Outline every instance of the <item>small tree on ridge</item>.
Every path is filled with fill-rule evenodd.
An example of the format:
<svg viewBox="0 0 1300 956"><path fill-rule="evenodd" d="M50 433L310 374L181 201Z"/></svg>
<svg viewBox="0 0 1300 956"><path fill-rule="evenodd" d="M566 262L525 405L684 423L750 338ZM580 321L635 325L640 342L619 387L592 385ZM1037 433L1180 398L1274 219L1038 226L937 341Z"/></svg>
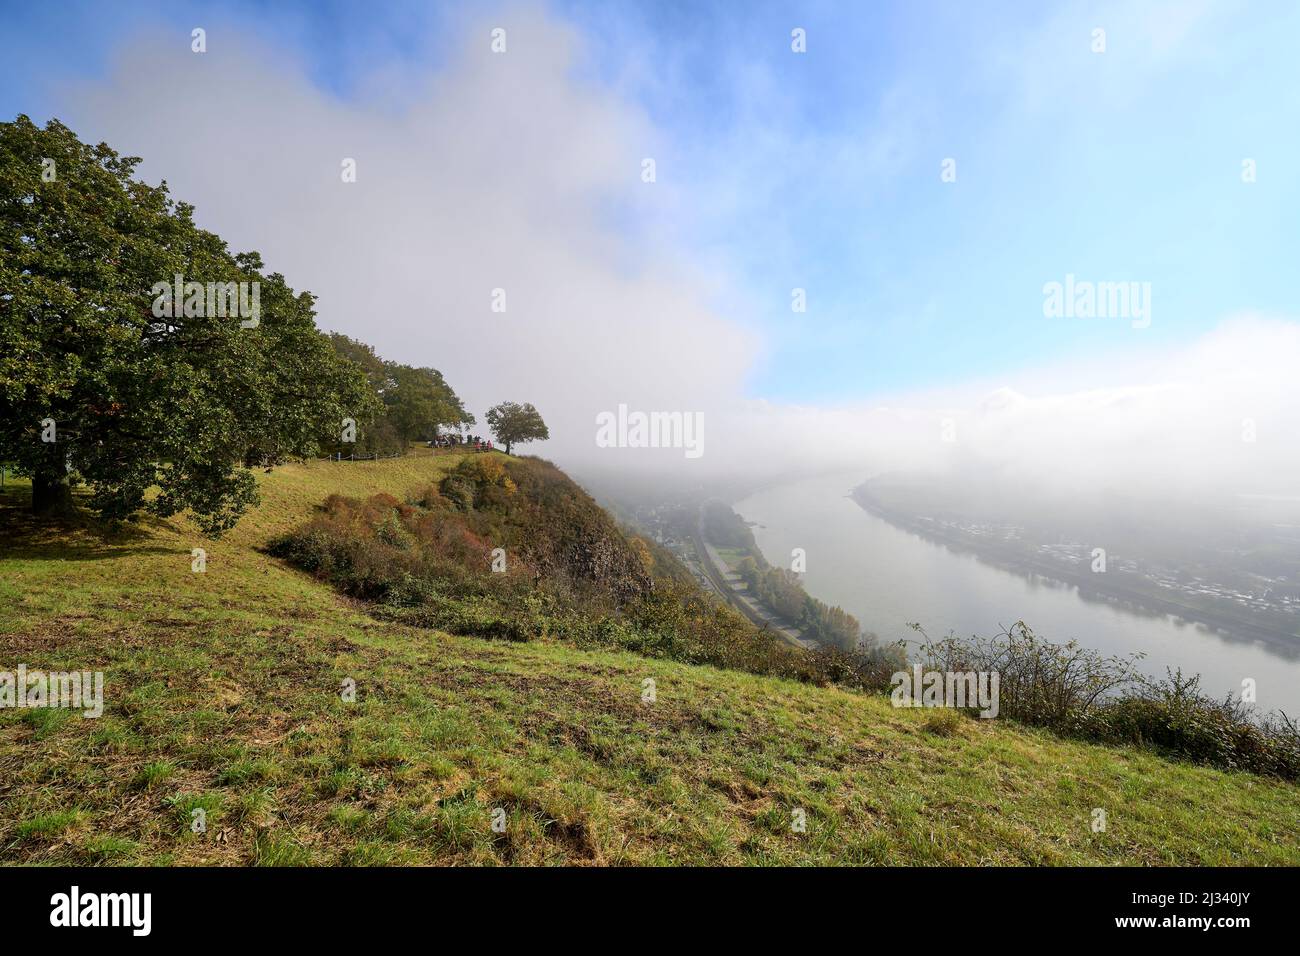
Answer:
<svg viewBox="0 0 1300 956"><path fill-rule="evenodd" d="M505 402L488 410L486 420L497 440L505 445L506 454L511 454L511 449L514 443L524 443L534 440L545 440L549 438L549 432L539 413L533 405L528 403L520 404L512 402Z"/></svg>

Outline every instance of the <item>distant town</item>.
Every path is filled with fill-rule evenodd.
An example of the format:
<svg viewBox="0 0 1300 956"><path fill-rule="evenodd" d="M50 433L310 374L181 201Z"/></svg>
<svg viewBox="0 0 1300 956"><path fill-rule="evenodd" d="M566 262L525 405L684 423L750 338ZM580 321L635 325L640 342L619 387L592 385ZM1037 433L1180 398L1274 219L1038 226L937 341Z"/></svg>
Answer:
<svg viewBox="0 0 1300 956"><path fill-rule="evenodd" d="M1163 561L1153 545L1144 550L1128 542L1112 550L1065 532L1054 532L1040 519L1034 527L924 511L912 500L905 507L890 501L890 488L867 483L854 491L853 497L865 510L905 530L1006 569L1075 585L1084 598L1122 605L1131 610L1170 615L1204 625L1230 639L1259 640L1300 653L1300 573L1286 571L1286 564L1295 560L1294 528L1287 524L1261 525L1250 539L1232 547L1200 548L1195 561ZM1267 565L1269 573L1251 568L1255 565Z"/></svg>

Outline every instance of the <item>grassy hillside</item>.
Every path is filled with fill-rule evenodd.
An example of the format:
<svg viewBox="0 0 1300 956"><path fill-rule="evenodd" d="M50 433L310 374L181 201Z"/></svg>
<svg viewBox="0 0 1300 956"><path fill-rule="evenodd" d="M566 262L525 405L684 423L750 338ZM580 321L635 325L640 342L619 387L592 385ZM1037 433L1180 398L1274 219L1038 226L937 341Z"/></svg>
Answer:
<svg viewBox="0 0 1300 956"><path fill-rule="evenodd" d="M52 533L31 524L22 511L25 491L11 486L0 507L0 668L103 669L107 678L105 715L97 721L55 710L0 711L0 860L27 863L874 863L915 864L1115 863L1300 864L1300 789L1265 778L1166 761L1143 752L1068 742L1000 722L944 721L929 712L892 709L886 699L606 650L581 651L556 642L512 643L453 636L389 622L259 550L310 518L327 495L413 494L443 476L460 458L421 456L389 461L288 466L260 476L263 505L220 542L203 539L183 521L148 522L116 541L89 531ZM207 548L207 573L191 572L191 547ZM192 808L208 813L207 834L189 832ZM1094 834L1089 824L1095 807L1107 810L1107 831ZM490 821L497 806L507 811L507 831L494 834ZM339 698L344 678L357 681L356 703ZM657 702L641 703L645 679L654 679ZM792 812L806 812L806 833L792 830Z"/></svg>

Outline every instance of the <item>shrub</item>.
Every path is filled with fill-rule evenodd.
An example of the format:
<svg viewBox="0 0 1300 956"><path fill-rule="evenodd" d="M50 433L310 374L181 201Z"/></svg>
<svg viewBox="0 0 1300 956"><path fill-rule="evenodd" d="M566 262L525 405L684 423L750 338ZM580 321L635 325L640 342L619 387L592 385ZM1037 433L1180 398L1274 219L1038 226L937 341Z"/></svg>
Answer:
<svg viewBox="0 0 1300 956"><path fill-rule="evenodd" d="M450 507L451 503L441 495L438 486L429 486L417 494L411 499L410 504L426 511L439 512L446 512Z"/></svg>
<svg viewBox="0 0 1300 956"><path fill-rule="evenodd" d="M1186 679L1180 671L1167 672L1166 680L1139 679L1135 692L1112 701L1091 719L1083 721L1080 729L1095 739L1149 744L1192 761L1265 773L1290 779L1300 778L1300 734L1295 723L1283 715L1270 715L1257 721L1247 706L1231 699L1216 700L1201 693L1199 675Z"/></svg>
<svg viewBox="0 0 1300 956"><path fill-rule="evenodd" d="M1038 637L1021 621L991 640L949 638L934 643L927 638L921 647L924 668L942 671L998 671L1000 716L1028 724L1046 727L1058 733L1102 743L1147 746L1184 759L1230 769L1239 769L1291 779L1300 779L1300 727L1284 714L1256 715L1250 707L1233 699L1215 700L1202 693L1199 675L1185 678L1180 671L1168 672L1165 680L1150 680L1135 669L1136 654L1126 658L1107 657L1071 642L1059 646Z"/></svg>
<svg viewBox="0 0 1300 956"><path fill-rule="evenodd" d="M442 495L456 507L462 511L469 511L474 508L475 496L475 485L468 479L458 475L451 475L443 479L440 488Z"/></svg>
<svg viewBox="0 0 1300 956"><path fill-rule="evenodd" d="M955 736L959 731L962 718L958 710L950 708L938 708L929 710L922 725L926 732L942 737Z"/></svg>
<svg viewBox="0 0 1300 956"><path fill-rule="evenodd" d="M1134 665L1138 655L1127 658L1108 658L1073 641L1057 645L1040 638L1022 621L988 640L973 637L965 640L952 637L936 642L926 638L921 649L922 666L935 671L997 671L1000 676L1000 715L1027 723L1058 726L1089 713L1110 695L1133 683L1139 677Z"/></svg>

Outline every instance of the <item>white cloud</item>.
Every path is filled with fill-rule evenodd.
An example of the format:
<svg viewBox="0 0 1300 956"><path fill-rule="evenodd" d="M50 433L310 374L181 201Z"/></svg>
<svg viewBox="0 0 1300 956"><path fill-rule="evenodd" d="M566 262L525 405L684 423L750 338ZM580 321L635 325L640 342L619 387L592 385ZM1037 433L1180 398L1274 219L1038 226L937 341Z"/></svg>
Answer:
<svg viewBox="0 0 1300 956"><path fill-rule="evenodd" d="M671 184L641 182L642 157L663 155L664 146L636 108L574 77L578 37L536 11L526 9L469 26L454 58L431 78L411 75L408 88L425 89L397 110L338 102L314 87L299 66L252 42L246 29L209 27L207 54L195 55L174 36L144 36L120 52L106 82L69 90L65 117L85 138L105 139L121 152L146 157L138 172L148 180L167 179L176 196L196 205L196 218L240 249L256 248L294 287L316 293L321 326L363 339L388 358L438 367L477 413L500 400L532 401L544 413L555 437L542 453L573 456L594 449L595 414L623 403L642 408L700 410L737 391L757 344L743 328L705 307L707 286L666 246L625 226L655 217L655 206L675 203ZM507 53L490 52L489 28L507 28ZM340 181L343 158L357 160L357 183ZM492 291L505 289L506 314L491 312Z"/></svg>
<svg viewBox="0 0 1300 956"><path fill-rule="evenodd" d="M1300 485L1300 324L1276 318L1245 316L1227 321L1192 345L1154 357L1120 357L1040 367L1026 373L1008 373L945 391L899 397L888 406L801 409L751 405L745 434L786 436L779 445L809 461L873 471L918 469L972 482L999 482L1084 498L1117 492L1153 501L1208 499L1238 493L1295 494ZM951 420L954 441L943 441L944 420ZM721 449L723 457L743 455L742 448Z"/></svg>
<svg viewBox="0 0 1300 956"><path fill-rule="evenodd" d="M764 342L709 303L743 300L725 273L702 274L681 260L664 228L688 203L668 174L652 185L640 181L642 157L672 158L672 149L633 104L578 77L579 37L537 11L518 11L469 26L456 55L433 76L384 77L404 92L401 103L340 102L314 87L299 65L251 42L247 31L209 27L209 54L195 55L175 36L145 36L121 51L106 82L69 90L63 116L82 136L146 158L140 174L169 180L176 196L197 205L197 219L241 249L255 248L295 287L317 293L321 324L372 343L387 358L439 367L477 413L499 400L532 401L543 411L554 438L537 451L567 462L634 468L680 467L701 475L743 471L755 477L814 468L924 469L1026 480L1083 493L1116 484L1152 495L1300 488L1300 445L1295 440L1300 401L1300 326L1251 318L1230 323L1198 344L1160 359L1050 368L866 406L802 407L744 399L744 380ZM704 458L690 462L679 452L595 448L595 416L623 404L649 410L705 413ZM508 53L490 53L487 29L496 24L508 29ZM358 183L340 182L342 158L357 159ZM489 310L494 288L507 290L507 314ZM957 441L940 441L945 417L954 422ZM1247 418L1255 422L1256 442L1242 441Z"/></svg>

